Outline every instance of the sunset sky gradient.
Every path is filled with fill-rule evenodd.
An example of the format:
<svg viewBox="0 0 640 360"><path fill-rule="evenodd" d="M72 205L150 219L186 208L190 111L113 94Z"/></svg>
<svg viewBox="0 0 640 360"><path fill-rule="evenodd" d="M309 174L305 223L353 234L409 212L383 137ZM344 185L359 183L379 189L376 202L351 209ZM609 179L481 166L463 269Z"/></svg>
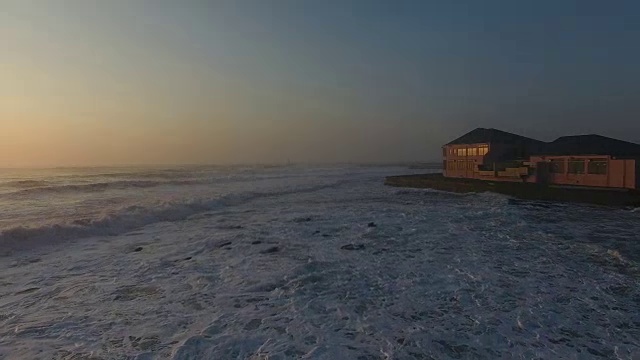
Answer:
<svg viewBox="0 0 640 360"><path fill-rule="evenodd" d="M566 134L598 133L631 141L640 141L640 5L634 1L377 1L231 0L227 1L109 0L72 0L50 1L0 0L0 167L215 163L334 162L438 161L440 145L475 127L495 127L547 140Z"/></svg>

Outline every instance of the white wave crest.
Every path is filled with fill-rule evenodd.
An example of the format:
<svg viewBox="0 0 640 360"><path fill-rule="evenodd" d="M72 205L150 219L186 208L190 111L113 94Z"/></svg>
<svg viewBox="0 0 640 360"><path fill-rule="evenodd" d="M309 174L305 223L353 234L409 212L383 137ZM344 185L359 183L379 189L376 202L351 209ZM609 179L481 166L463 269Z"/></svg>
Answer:
<svg viewBox="0 0 640 360"><path fill-rule="evenodd" d="M40 245L49 245L64 241L99 236L109 236L118 235L153 223L179 221L196 214L239 204L261 197L277 196L316 191L341 185L346 181L342 181L329 184L267 192L254 192L234 193L210 199L193 199L188 201L167 203L155 207L145 206L129 206L99 218L87 218L71 220L63 223L49 224L37 227L15 227L0 232L0 255L5 256L15 251L33 248Z"/></svg>

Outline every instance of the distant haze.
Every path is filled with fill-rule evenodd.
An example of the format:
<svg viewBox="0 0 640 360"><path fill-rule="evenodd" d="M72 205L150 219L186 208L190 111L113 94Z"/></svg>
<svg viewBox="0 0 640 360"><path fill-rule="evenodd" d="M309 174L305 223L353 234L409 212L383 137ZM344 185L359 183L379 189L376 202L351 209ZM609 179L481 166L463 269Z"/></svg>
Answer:
<svg viewBox="0 0 640 360"><path fill-rule="evenodd" d="M597 133L640 143L640 4L635 1L380 1L308 0L254 1L85 0L46 1L0 0L0 167L135 164L322 162L438 161L442 144L476 127L494 127L547 141L566 134Z"/></svg>

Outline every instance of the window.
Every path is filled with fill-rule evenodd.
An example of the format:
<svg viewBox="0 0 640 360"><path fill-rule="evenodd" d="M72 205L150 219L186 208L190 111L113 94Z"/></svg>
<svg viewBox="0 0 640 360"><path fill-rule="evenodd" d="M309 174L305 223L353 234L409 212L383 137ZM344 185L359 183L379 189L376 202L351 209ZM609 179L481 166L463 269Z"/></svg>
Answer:
<svg viewBox="0 0 640 360"><path fill-rule="evenodd" d="M465 161L457 161L457 170L464 170L465 168Z"/></svg>
<svg viewBox="0 0 640 360"><path fill-rule="evenodd" d="M478 154L478 148L474 148L476 147L472 148L469 148L468 151L468 155L471 156L477 156Z"/></svg>
<svg viewBox="0 0 640 360"><path fill-rule="evenodd" d="M551 173L555 173L564 174L565 172L565 160L563 159L552 159L550 165L549 172Z"/></svg>
<svg viewBox="0 0 640 360"><path fill-rule="evenodd" d="M467 169L470 170L474 170L474 161L470 160L468 160L467 163Z"/></svg>
<svg viewBox="0 0 640 360"><path fill-rule="evenodd" d="M583 160L569 160L568 163L568 173L573 174L584 174L585 170L585 161Z"/></svg>
<svg viewBox="0 0 640 360"><path fill-rule="evenodd" d="M489 149L488 145L481 145L478 149L478 155L482 156L486 155L489 151Z"/></svg>
<svg viewBox="0 0 640 360"><path fill-rule="evenodd" d="M607 159L590 159L588 163L588 173L591 174L607 174Z"/></svg>
<svg viewBox="0 0 640 360"><path fill-rule="evenodd" d="M467 156L467 149L465 148L459 148L461 149L457 149L457 155L460 156Z"/></svg>

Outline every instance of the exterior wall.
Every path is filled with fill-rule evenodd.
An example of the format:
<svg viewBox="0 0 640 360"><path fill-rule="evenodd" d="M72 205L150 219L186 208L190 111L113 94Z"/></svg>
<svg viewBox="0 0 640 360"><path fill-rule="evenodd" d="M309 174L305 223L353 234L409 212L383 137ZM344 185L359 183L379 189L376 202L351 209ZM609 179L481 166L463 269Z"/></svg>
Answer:
<svg viewBox="0 0 640 360"><path fill-rule="evenodd" d="M588 156L533 156L523 165L507 165L508 169L503 168L494 169L493 165L504 161L504 156L516 150L513 146L496 144L479 143L477 144L465 144L447 145L443 147L443 173L445 177L464 178L470 178L493 181L529 182L533 183L616 188L640 189L640 165L638 159L614 159L609 156L592 155ZM481 165L487 165L488 170L483 170ZM598 162L601 166L590 167ZM532 171L528 172L528 167L532 167ZM479 148L486 149L480 153Z"/></svg>
<svg viewBox="0 0 640 360"><path fill-rule="evenodd" d="M638 189L638 186L636 178L636 171L637 161L633 159L610 159L611 168L609 172L609 187L617 187L631 189Z"/></svg>
<svg viewBox="0 0 640 360"><path fill-rule="evenodd" d="M634 159L635 165L635 170L636 168L635 175L635 181L636 185L635 189L640 190L640 159L636 159L635 161Z"/></svg>
<svg viewBox="0 0 640 360"><path fill-rule="evenodd" d="M633 189L637 188L637 181L635 176L636 170L636 164L635 160L631 160L613 159L609 156L593 156L557 156L531 157L530 163L536 167L536 175L529 178L528 181L542 183L566 185L573 185L595 187L601 187L624 188ZM606 172L601 174L590 173L589 168L589 160L599 159L606 160ZM576 161L584 161L584 168L582 173L571 173L569 164L571 160ZM554 172L550 169L543 169L543 166L548 167L554 161L564 161L564 169L561 173Z"/></svg>
<svg viewBox="0 0 640 360"><path fill-rule="evenodd" d="M609 167L609 174L611 174L608 186L622 188L625 186L625 160L610 160Z"/></svg>
<svg viewBox="0 0 640 360"><path fill-rule="evenodd" d="M640 179L638 179L638 175L640 171L640 167L638 163L638 160L634 159L625 160L626 165L625 166L625 187L635 189L640 189Z"/></svg>
<svg viewBox="0 0 640 360"><path fill-rule="evenodd" d="M479 149L485 146L488 152L490 149L490 145L485 143L480 143L478 144L465 144L447 145L443 147L443 159L445 166L442 173L447 177L468 178L478 178L478 166L483 164L486 155L479 155ZM458 150L466 149L467 155L459 155ZM474 153L469 154L469 149L476 149Z"/></svg>
<svg viewBox="0 0 640 360"><path fill-rule="evenodd" d="M536 169L535 181L541 183L553 184L586 186L599 187L607 187L609 183L609 179L608 174L589 174L586 161L593 158L598 158L605 159L609 162L609 157L579 156L547 156L543 157L531 157L531 163L535 164L537 169L544 165L548 167L545 175ZM569 160L580 160L585 162L584 166L583 173L577 174L569 172ZM554 172L552 164L556 161L562 162L564 169L561 173ZM611 170L610 162L606 169Z"/></svg>

